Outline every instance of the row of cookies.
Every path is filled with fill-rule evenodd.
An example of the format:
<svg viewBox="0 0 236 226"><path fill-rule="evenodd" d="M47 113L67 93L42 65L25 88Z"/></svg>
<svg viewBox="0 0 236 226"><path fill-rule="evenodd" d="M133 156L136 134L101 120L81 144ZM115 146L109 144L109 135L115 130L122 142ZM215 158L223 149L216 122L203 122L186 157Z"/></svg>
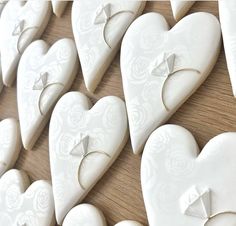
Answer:
<svg viewBox="0 0 236 226"><path fill-rule="evenodd" d="M180 33L180 37L166 39L165 34L163 36L162 33L167 33L168 27L163 17L157 14L148 14L140 18L132 24L125 36L122 46L121 57L121 67L123 67L122 74L126 74L126 76L130 78L123 77L125 93L131 91L131 107L134 101L136 106L141 107L144 102L145 104L145 98L150 98L156 93L150 88L161 81L154 81L155 78L151 78L148 88L142 92L139 91L143 81L138 81L140 86L137 90L144 97L144 101L139 105L139 100L132 100L132 95L137 96L137 91L135 94L135 88L130 87L130 83L133 87L133 83L137 83L137 80L133 79L132 76L137 76L137 78L146 79L148 80L145 76L150 74L157 77L164 77L164 82L167 88L169 82L169 76L179 73L180 77L182 76L182 80L173 82L173 87L178 83L183 85L183 80L187 81L186 75L193 74L193 77L199 76L200 78L189 80L186 88L186 92L179 101L181 102L187 98L185 97L190 95L189 92L197 88L204 79L208 75L216 60L220 44L220 29L216 18L208 14L202 13L198 13L185 18L173 29L176 36ZM49 68L47 64L50 58L57 58L59 64L71 62L67 69L64 65L68 74L69 69L72 69L71 76L75 76L73 72L77 70L72 66L77 65L76 59L75 61L72 53L74 49L72 40L61 40L48 50L48 46L42 41L36 41L29 46L23 54L18 69L18 91L22 87L22 92L27 91L24 97L30 96L32 97L31 93L35 91L36 95L32 99L32 103L28 104L28 107L32 105L33 109L30 113L30 117L35 117L37 114L46 121L49 119L45 115L52 110L51 100L55 99L55 103L57 98L53 95L60 96L70 88L67 88L68 83L73 81L74 79L62 77L69 80L69 82L61 81L59 77L56 76L57 80L53 80L55 76L51 76L55 67L57 71L57 73L64 70L57 66L59 65L52 62ZM93 153L97 155L101 155L102 161L107 161L108 166L113 162L107 160L114 160L114 156L118 153L115 153L112 157L110 152L103 151L109 149L109 145L114 149L117 145L112 144L106 144L108 147L101 144L101 147L95 145L96 149L92 149L93 145L91 141L91 137L96 139L97 134L100 134L99 125L97 131L95 132L96 136L87 131L83 131L83 127L78 134L78 127L74 128L77 121L78 126L84 125L87 129L89 120L91 116L87 116L89 119L85 118L83 111L88 110L90 105L88 100L82 94L76 93L68 93L59 101L54 111L55 116L57 128L52 129L54 137L58 133L59 138L58 137L52 145L59 146L58 149L59 157L58 166L63 165L63 161L68 158L75 158L70 156L78 156L83 159L86 158L88 153ZM106 130L113 130L112 126L116 125L113 120L118 118L112 114L120 114L119 110L125 108L123 103L118 104L121 101L114 97L109 97L102 101L111 103L111 108L107 110L108 112L108 120L103 120L103 125ZM185 34L178 32L192 23L197 26L194 26L201 31L196 32L195 40L198 34L208 27L210 34L207 34L195 42L191 40L189 41ZM78 160L76 160L74 164L71 164L72 172L77 172L76 182L79 186L81 190L89 190L90 187L88 177L90 176L88 171L88 176L84 175L80 175L81 171L80 169L81 163L78 167ZM169 109L172 104L169 104L168 101L163 94L163 90L167 90L169 89L162 86L157 90L159 95L161 93L158 107L163 106L162 113L166 118L175 112L170 113L171 109ZM106 5L98 10L94 19L101 22L105 18L101 17L101 13L107 12L105 13L110 17L115 13L111 14L111 5ZM155 44L147 47L146 44L152 44L153 43L148 41L151 36L159 37L164 36L163 41L163 46L158 46L159 50L155 49ZM14 33L18 35L20 34L29 28L33 30L36 26L31 26L24 28L25 22L21 22L15 26ZM141 144L137 144L137 148L135 152L140 152L147 138L150 134L158 125L155 124L153 129L151 128L145 129L147 137L140 141ZM186 41L185 44L189 42L189 46L183 46L182 51L183 51L182 56L177 50L175 53L175 40L177 43L176 47L180 46L177 39L181 40L183 37ZM142 109L138 109L133 108L131 109L135 114L133 112L129 113L129 102L126 96L126 101L129 118L134 118L138 114L143 113ZM148 73L141 68L136 69L136 67L140 65L141 60L138 58L136 63L136 55L143 55L143 53L148 54L143 56L143 60L147 64L143 66L148 69ZM140 30L144 31L148 24L152 25L143 33L144 37L136 41L142 46L136 45L133 40L135 40L134 36L138 34ZM33 146L34 140L37 135L33 136L29 133L33 137L26 139L25 144L23 138L23 143L25 147L29 147ZM110 49L109 35L106 36L102 35L102 42ZM118 119L123 121L118 122L127 129L127 125L123 124L128 121L123 116L119 116ZM44 123L40 121L36 130L40 135L40 130L44 128ZM82 112L80 122L72 119L76 114L80 113ZM136 135L136 131L133 133L131 128L131 140L135 140L131 143L137 142L140 139L132 138L132 133L134 138ZM198 44L203 44L201 40L209 40L209 43L204 44L202 50ZM21 71L24 79L32 79L28 82L26 81L20 83L21 78L20 73ZM26 100L19 101L21 95L18 95L18 106L19 110L22 103ZM94 112L99 116L99 121L105 114L101 114L99 110ZM21 52L20 48L18 48L20 44L17 39L16 51ZM152 55L157 52L163 53L157 58ZM194 48L193 54L188 52L192 44ZM43 57L39 55L47 55L49 58L45 57L45 61L40 61ZM54 51L51 49L58 44L60 47ZM121 146L125 144L124 140L120 134L117 135L122 138ZM20 116L20 123L23 123L25 115L23 113L23 120ZM54 118L52 118L50 129L54 127L53 122ZM151 26L155 23L160 26L156 28ZM81 195L83 197L86 192L80 191ZM125 61L122 62L122 54L124 54ZM118 128L122 133L124 132L124 128ZM139 122L137 118L132 121L135 123ZM62 145L57 145L59 139L61 141ZM52 161L51 166L54 164L57 165L56 161ZM130 75L129 76L130 70L136 72ZM149 117L144 117L143 124ZM59 212L64 211L59 204L60 208ZM170 45L171 52L166 47ZM206 23L206 27L202 26L203 22ZM96 176L100 177L101 170ZM136 129L138 133L141 127L137 128ZM77 147L82 145L82 153L80 148ZM154 109L151 113L159 111ZM31 122L29 126L36 125ZM89 184L85 186L82 181ZM143 77L137 74L141 72ZM70 112L70 118L66 115ZM64 117L68 117L69 118L64 121ZM101 131L101 137L105 133ZM95 182L91 179L91 185ZM59 45L65 44L64 48ZM210 54L210 43L212 52ZM156 33L152 32L157 28ZM72 196L68 199L75 199ZM152 48L154 53L150 53ZM201 50L205 54L200 54ZM201 58L197 62L197 57ZM28 72L30 76L25 76ZM132 81L127 81L124 79L129 79ZM172 108L177 110L177 106ZM64 153L60 153L62 148ZM121 11L130 11L128 10L118 10ZM129 120L130 126L131 127L131 120ZM68 107L67 111L65 111L67 105ZM74 108L76 109L74 111L70 110ZM65 131L68 126L69 130ZM120 146L118 149L123 150ZM195 31L191 30L191 34ZM173 42L173 46L169 44ZM195 64L191 64L193 60ZM188 63L186 65L181 62ZM148 97L149 91L151 95ZM56 146L53 150L57 150ZM69 61L67 56L70 56ZM129 65L132 65L131 70ZM166 111L163 114L163 109ZM128 71L123 72L124 69ZM155 86L153 90L157 89ZM161 49L162 47L166 52ZM64 160L60 163L61 159ZM39 62L42 65L38 65ZM148 128L151 125L147 125ZM82 167L86 169L86 166ZM82 58L80 54L80 59ZM189 61L186 60L187 57ZM56 111L61 108L61 110ZM93 150L88 152L88 150ZM200 29L199 23L201 27ZM209 57L209 59L205 58ZM182 75L180 75L181 71ZM171 84L169 84L170 88ZM66 151L64 147L66 147ZM57 169L55 165L56 171Z"/></svg>

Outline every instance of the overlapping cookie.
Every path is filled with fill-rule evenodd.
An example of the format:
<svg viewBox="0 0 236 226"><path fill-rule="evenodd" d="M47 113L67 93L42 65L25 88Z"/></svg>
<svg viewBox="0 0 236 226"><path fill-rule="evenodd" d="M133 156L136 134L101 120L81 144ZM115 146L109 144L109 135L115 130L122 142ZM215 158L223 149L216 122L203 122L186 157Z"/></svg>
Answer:
<svg viewBox="0 0 236 226"><path fill-rule="evenodd" d="M35 41L26 49L20 61L18 70L17 91L17 100L21 131L24 148L28 150L33 148L34 145L49 119L53 108L57 101L63 94L69 90L76 76L78 67L78 60L77 53L74 41L70 39L62 39L50 46L42 40Z"/></svg>
<svg viewBox="0 0 236 226"><path fill-rule="evenodd" d="M125 105L123 101L117 97L111 96L105 97L99 100L93 107L87 97L81 93L77 92L69 92L62 97L58 102L53 112L50 124L49 137L50 164L57 222L61 224L64 218L71 208L82 201L87 194L109 168L116 159L122 150L128 138L128 125Z"/></svg>
<svg viewBox="0 0 236 226"><path fill-rule="evenodd" d="M28 177L23 171L15 170L15 169L6 172L0 179L0 219L1 225L8 226L55 226L54 206L52 190L51 185L47 182L42 180L34 182L30 186L30 182Z"/></svg>
<svg viewBox="0 0 236 226"><path fill-rule="evenodd" d="M185 226L189 225L194 226L219 226L226 225L231 226L235 225L236 219L236 198L235 194L236 186L236 167L235 163L236 157L235 147L236 143L236 133L224 133L210 140L199 154L199 148L194 138L190 132L180 126L174 125L165 125L154 131L147 142L143 153L141 169L141 179L144 198L149 224L151 226Z"/></svg>
<svg viewBox="0 0 236 226"><path fill-rule="evenodd" d="M129 28L123 39L121 50L121 68L123 83L123 87L125 96L129 122L131 140L134 153L140 153L147 139L153 130L167 121L178 109L196 90L204 81L210 73L217 60L221 45L221 31L219 22L216 17L208 13L194 13L184 18L170 29L165 19L162 15L155 13L148 13L138 18Z"/></svg>
<svg viewBox="0 0 236 226"><path fill-rule="evenodd" d="M86 87L90 92L94 92L94 91L114 58L120 47L120 43L123 36L129 26L135 18L141 14L145 6L145 1L110 0L94 0L92 1L84 0L74 1L72 11L72 21L73 31L80 59L83 74Z"/></svg>
<svg viewBox="0 0 236 226"><path fill-rule="evenodd" d="M39 38L44 31L49 21L51 13L51 6L49 1L34 1L36 0L21 1L9 0L2 11L0 23L0 43L1 55L2 73L3 83L7 86L11 86L16 78L16 71L18 63L22 54L27 46L34 40Z"/></svg>

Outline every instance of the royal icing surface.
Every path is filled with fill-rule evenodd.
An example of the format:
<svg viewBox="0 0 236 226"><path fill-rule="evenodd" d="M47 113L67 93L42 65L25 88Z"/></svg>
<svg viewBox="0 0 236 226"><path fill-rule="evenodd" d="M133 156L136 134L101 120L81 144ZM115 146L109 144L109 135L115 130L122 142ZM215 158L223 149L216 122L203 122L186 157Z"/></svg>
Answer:
<svg viewBox="0 0 236 226"><path fill-rule="evenodd" d="M60 225L66 215L73 206L82 201L86 195L116 159L123 148L128 138L127 133L128 128L125 104L121 99L112 96L101 98L91 109L91 104L88 98L80 92L71 92L64 95L57 104L53 112L50 124L49 136L50 163L57 221Z"/></svg>
<svg viewBox="0 0 236 226"><path fill-rule="evenodd" d="M52 1L52 5L54 14L58 17L61 17L68 3L68 1L56 0L50 0Z"/></svg>
<svg viewBox="0 0 236 226"><path fill-rule="evenodd" d="M89 204L82 204L73 208L67 215L63 223L63 226L107 226L107 224L104 216L102 212L94 206ZM126 220L119 223L114 226L142 226L141 224L135 221Z"/></svg>
<svg viewBox="0 0 236 226"><path fill-rule="evenodd" d="M3 175L0 180L0 219L1 225L8 226L55 226L54 207L52 191L51 186L48 182L44 181L36 181L30 185L29 179L27 175L22 171L16 170L10 170Z"/></svg>
<svg viewBox="0 0 236 226"><path fill-rule="evenodd" d="M86 87L90 92L94 92L97 86L119 49L121 39L129 26L136 17L141 14L145 6L145 1L110 0L95 0L91 1L83 0L78 1L74 1L72 11L72 21L73 31L79 55Z"/></svg>
<svg viewBox="0 0 236 226"><path fill-rule="evenodd" d="M40 135L44 127L48 121L52 110L56 102L65 92L69 90L76 75L78 67L78 60L76 48L74 42L70 39L61 39L55 43L50 47L46 42L39 40L32 43L25 51L20 61L18 71L17 89L18 107L21 130L23 144L26 149L31 149Z"/></svg>
<svg viewBox="0 0 236 226"><path fill-rule="evenodd" d="M196 13L186 17L169 30L169 27L165 19L162 15L155 13L148 13L138 18L129 28L123 39L121 50L121 68L124 92L125 96L129 122L131 140L134 153L140 153L148 137L154 129L166 122L203 82L207 78L217 59L221 45L221 34L220 25L216 17L208 13Z"/></svg>
<svg viewBox="0 0 236 226"><path fill-rule="evenodd" d="M2 12L0 23L1 30L0 43L1 53L2 75L3 81L6 86L11 86L15 79L16 75L16 69L21 56L27 46L34 40L39 38L45 29L50 18L51 12L50 1L38 1L30 0L26 2L24 1L9 0Z"/></svg>
<svg viewBox="0 0 236 226"><path fill-rule="evenodd" d="M174 18L178 21L183 17L184 17L189 10L195 2L196 1L191 1L175 0L170 0L172 10Z"/></svg>
<svg viewBox="0 0 236 226"><path fill-rule="evenodd" d="M227 61L227 64L230 76L233 92L234 96L236 96L236 31L234 21L236 21L236 1L234 0L226 0L228 1L223 0L219 0L219 9L222 31L224 43L224 47Z"/></svg>
<svg viewBox="0 0 236 226"><path fill-rule="evenodd" d="M2 76L1 61L1 51L0 54L0 94L1 92L3 87ZM1 18L1 14L4 7L6 3L4 2L6 1L0 1L0 16Z"/></svg>
<svg viewBox="0 0 236 226"><path fill-rule="evenodd" d="M0 177L7 170L14 166L20 152L22 146L21 142L21 138L19 124L15 119L10 118L8 119L2 120L0 123Z"/></svg>
<svg viewBox="0 0 236 226"><path fill-rule="evenodd" d="M141 177L142 187L146 209L150 226L174 226L181 226L185 225L198 226L210 226L235 225L236 215L236 195L235 197L236 181L235 175L236 171L236 167L235 163L236 157L235 147L236 143L236 133L224 133L210 140L199 154L199 148L192 134L182 127L175 125L165 125L154 131L147 142L142 156L141 173Z"/></svg>

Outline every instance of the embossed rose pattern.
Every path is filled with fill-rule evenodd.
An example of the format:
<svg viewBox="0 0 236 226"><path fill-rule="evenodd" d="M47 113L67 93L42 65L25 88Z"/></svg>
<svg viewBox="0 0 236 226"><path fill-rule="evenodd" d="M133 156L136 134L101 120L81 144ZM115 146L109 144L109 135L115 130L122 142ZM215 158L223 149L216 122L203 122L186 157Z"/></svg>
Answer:
<svg viewBox="0 0 236 226"><path fill-rule="evenodd" d="M27 188L29 184L28 178L26 178L26 175L17 170L10 170L1 177L0 182L0 219L1 225L8 226L17 225L21 225L25 224L31 226L48 226L55 221L54 218L54 204L52 190L51 186L48 182L44 181L37 181L35 182ZM28 189L24 192L25 188Z"/></svg>
<svg viewBox="0 0 236 226"><path fill-rule="evenodd" d="M166 122L169 118L197 88L208 75L209 67L218 52L218 48L220 44L220 27L218 21L210 15L194 14L185 18L170 30L164 18L158 14L150 13L140 17L130 26L123 39L121 51L121 67L123 83L129 121L132 146L135 153L140 152L146 140L152 131L162 124ZM190 68L200 70L200 74L191 70L179 72L173 75L164 83L165 79L161 74L156 76L150 73L153 62L165 53L168 54L174 53L176 56L174 64L174 69ZM167 111L163 103L163 99L169 110ZM197 25L202 23L202 27Z"/></svg>
<svg viewBox="0 0 236 226"><path fill-rule="evenodd" d="M127 119L125 106L123 101L116 97L105 97L100 100L90 109L91 105L86 96L78 92L71 92L64 95L59 101L54 110L50 125L49 140L50 157L52 180L55 202L57 219L59 223L73 205L81 201L87 193L100 178L115 159L122 149L127 138ZM77 145L81 137L88 136L88 146L84 151L82 145ZM81 163L84 153L95 152L99 152L88 156ZM71 152L76 146L77 154L71 154ZM85 189L82 188L80 182L82 183ZM60 132L54 133L55 130L61 131ZM98 154L102 152L108 155ZM79 169L80 163L82 168Z"/></svg>

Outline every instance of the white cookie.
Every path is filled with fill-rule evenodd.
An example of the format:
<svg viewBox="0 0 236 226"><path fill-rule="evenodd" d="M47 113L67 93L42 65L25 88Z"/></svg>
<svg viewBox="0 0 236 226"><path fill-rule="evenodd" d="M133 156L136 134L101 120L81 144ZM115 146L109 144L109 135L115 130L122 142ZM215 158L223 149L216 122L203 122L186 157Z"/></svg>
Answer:
<svg viewBox="0 0 236 226"><path fill-rule="evenodd" d="M126 221L123 221L119 223L118 223L114 226L144 226L138 222L129 220L124 220Z"/></svg>
<svg viewBox="0 0 236 226"><path fill-rule="evenodd" d="M41 180L42 181L37 181L31 184L27 175L23 171L15 170L10 170L3 175L0 180L0 219L1 225L8 226L55 226L54 206L52 190L51 186L48 182Z"/></svg>
<svg viewBox="0 0 236 226"><path fill-rule="evenodd" d="M119 98L111 96L102 98L91 108L91 104L88 98L80 92L71 92L64 95L58 102L53 112L50 124L49 133L49 140L50 162L53 189L57 221L60 225L65 216L74 205L82 201L87 194L108 169L121 152L128 138L128 128L126 110L124 102Z"/></svg>
<svg viewBox="0 0 236 226"><path fill-rule="evenodd" d="M72 9L72 21L73 31L80 59L81 65L86 87L90 92L94 92L94 91L114 58L120 47L120 42L127 29L134 19L141 14L145 6L145 1L110 0L94 0L92 1L84 0L74 1Z"/></svg>
<svg viewBox="0 0 236 226"><path fill-rule="evenodd" d="M1 60L0 63L0 94L3 88L2 74L1 71Z"/></svg>
<svg viewBox="0 0 236 226"><path fill-rule="evenodd" d="M1 14L3 9L6 4L6 1L2 0L0 2L0 16L1 18Z"/></svg>
<svg viewBox="0 0 236 226"><path fill-rule="evenodd" d="M236 97L236 32L235 25L234 21L236 21L236 1L234 0L219 0L219 10L221 25L224 43L225 53L227 61L227 64L230 76L234 96Z"/></svg>
<svg viewBox="0 0 236 226"><path fill-rule="evenodd" d="M3 87L2 76L1 61L1 51L0 54L0 94L1 92ZM4 2L6 1L0 1L0 16L1 18L1 14L4 7L6 3Z"/></svg>
<svg viewBox="0 0 236 226"><path fill-rule="evenodd" d="M13 167L17 159L20 152L22 146L21 141L20 131L19 124L15 119L10 118L8 119L2 120L0 123L0 177L7 170Z"/></svg>
<svg viewBox="0 0 236 226"><path fill-rule="evenodd" d="M149 13L140 17L131 25L123 39L121 50L121 68L123 83L129 121L131 140L134 153L140 153L150 133L159 126L167 121L177 110L195 91L207 77L211 71L217 59L221 45L221 34L220 25L216 17L207 13L196 13L186 17L182 20L170 30L165 18L161 15L156 13Z"/></svg>
<svg viewBox="0 0 236 226"><path fill-rule="evenodd" d="M77 206L73 208L72 208L65 218L63 223L62 226L107 226L107 224L104 216L102 212L94 206L89 204L81 204Z"/></svg>
<svg viewBox="0 0 236 226"><path fill-rule="evenodd" d="M170 0L172 10L173 14L174 17L176 21L178 21L183 17L184 17L189 10L195 2L196 1L189 1L191 0L186 1L180 0Z"/></svg>
<svg viewBox="0 0 236 226"><path fill-rule="evenodd" d="M0 30L1 34L0 39L1 57L2 69L2 73L3 83L7 86L11 86L15 79L16 75L16 71L19 60L26 47L34 40L39 38L45 29L50 18L51 12L51 6L49 1L42 1L28 0L27 2L15 0L9 0L2 12L0 23Z"/></svg>
<svg viewBox="0 0 236 226"><path fill-rule="evenodd" d="M19 63L17 77L18 75L17 84L17 91L18 107L21 130L23 145L27 150L32 148L43 130L51 115L51 111L59 97L69 90L76 75L78 67L78 58L75 43L70 39L61 39L50 47L46 42L39 40L34 42L25 50Z"/></svg>
<svg viewBox="0 0 236 226"><path fill-rule="evenodd" d="M235 150L236 142L236 133L225 133L218 136L209 141L200 154L198 146L192 134L182 127L175 125L165 125L156 130L150 137L145 147L142 159L141 170L141 177L142 187L146 209L150 226L220 226L224 225L231 226L235 225L236 219L236 198L235 194L236 186L236 163L236 154Z"/></svg>
<svg viewBox="0 0 236 226"><path fill-rule="evenodd" d="M104 216L102 212L94 206L89 204L82 204L77 206L70 210L70 211L65 218L64 223L63 221L63 226L107 226L107 224ZM134 221L123 221L119 223L114 226L143 226L139 223Z"/></svg>
<svg viewBox="0 0 236 226"><path fill-rule="evenodd" d="M62 0L64 1L60 0L51 0L52 4L53 11L54 13L57 17L61 17L63 13L64 12L66 7L68 3L68 1Z"/></svg>

